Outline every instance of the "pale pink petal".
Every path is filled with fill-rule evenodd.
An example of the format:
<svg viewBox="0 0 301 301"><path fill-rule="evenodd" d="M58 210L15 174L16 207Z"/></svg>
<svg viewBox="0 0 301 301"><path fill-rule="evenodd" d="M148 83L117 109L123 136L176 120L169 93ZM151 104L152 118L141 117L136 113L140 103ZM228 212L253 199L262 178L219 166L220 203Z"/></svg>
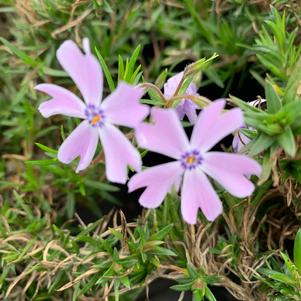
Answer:
<svg viewBox="0 0 301 301"><path fill-rule="evenodd" d="M191 124L195 124L197 117L196 109L199 107L190 100L188 99L184 99L176 106L176 110L181 121L183 119L186 114ZM168 99L172 97L176 91L177 88L184 74L185 73L181 72L177 74L168 79L168 80L164 85L164 96ZM188 87L185 93L183 94L190 95L198 95L196 86L192 81Z"/></svg>
<svg viewBox="0 0 301 301"><path fill-rule="evenodd" d="M166 98L170 98L175 95L173 94L175 93L178 86L182 78L183 78L184 72L181 72L177 74L168 79L166 83L165 83L163 88L164 90L164 95Z"/></svg>
<svg viewBox="0 0 301 301"><path fill-rule="evenodd" d="M149 114L149 109L147 105L140 104L139 101L143 95L145 93L143 89L121 82L117 87L115 91L106 98L101 105L105 112L109 122L113 124L130 127L134 128Z"/></svg>
<svg viewBox="0 0 301 301"><path fill-rule="evenodd" d="M164 109L153 107L151 113L152 123L142 123L137 127L136 131L136 135L139 146L148 150L163 154L176 159L180 158L181 154L186 151L189 147L189 143L187 137L178 117L176 111L173 109Z"/></svg>
<svg viewBox="0 0 301 301"><path fill-rule="evenodd" d="M222 111L226 101L220 100L214 102L209 105L200 113L196 124L193 131L191 138L191 143L194 147L199 149L203 152L206 152L222 139L231 133L243 126L243 116L242 111L238 108L232 109L228 111L223 113Z"/></svg>
<svg viewBox="0 0 301 301"><path fill-rule="evenodd" d="M89 123L85 120L80 123L67 138L60 147L58 151L58 159L63 163L68 164L72 161L79 156L80 160L76 170L76 172L83 170L88 167L92 160L95 153L99 138L97 130L95 128L91 127Z"/></svg>
<svg viewBox="0 0 301 301"><path fill-rule="evenodd" d="M232 143L232 147L234 152L240 152L243 148L244 146L248 144L251 140L239 130L235 132Z"/></svg>
<svg viewBox="0 0 301 301"><path fill-rule="evenodd" d="M261 166L254 160L245 155L239 154L235 154L220 152L208 152L203 155L204 161L206 164L216 168L225 170L234 173L238 173L244 175L255 175L259 176L261 172Z"/></svg>
<svg viewBox="0 0 301 301"><path fill-rule="evenodd" d="M195 104L190 101L185 100L187 101L185 102L189 102L189 106L187 106L186 110L186 114L188 118L190 123L193 125L196 123L198 115L197 116L196 108Z"/></svg>
<svg viewBox="0 0 301 301"><path fill-rule="evenodd" d="M127 180L128 169L128 165L132 167L135 171L140 171L142 163L140 155L137 150L120 130L114 126L110 124L105 124L105 126L99 130L100 139L102 144L105 156L106 170L106 176L109 181L124 184Z"/></svg>
<svg viewBox="0 0 301 301"><path fill-rule="evenodd" d="M182 174L183 174L183 169L178 161L164 164L149 168L133 176L128 183L129 191L130 192L143 187L146 187L145 191L144 191L139 200L141 205L147 208L155 208L159 206L162 202L166 195L168 193L172 190L173 186L177 186Z"/></svg>
<svg viewBox="0 0 301 301"><path fill-rule="evenodd" d="M40 113L46 118L54 115L60 114L72 117L85 118L84 109L85 111L85 106L83 102L75 95L71 92L59 86L51 84L40 84L35 87L36 90L43 92L47 94L53 98L40 104L39 109Z"/></svg>
<svg viewBox="0 0 301 301"><path fill-rule="evenodd" d="M68 40L61 45L57 51L57 58L62 66L69 75L73 80L82 94L84 99L87 104L93 104L97 106L100 102L102 97L103 81L103 76L101 68L96 58L92 55L88 46L88 41L84 39L84 49L86 53L84 55L77 45L72 41Z"/></svg>
<svg viewBox="0 0 301 301"><path fill-rule="evenodd" d="M197 221L197 216L198 210L200 207L204 215L209 221L215 220L222 212L222 205L220 200L218 196L214 190L211 184L206 176L202 171L198 170L194 170L185 172L182 190L181 195L181 211L184 219L187 223L191 224L195 224Z"/></svg>
<svg viewBox="0 0 301 301"><path fill-rule="evenodd" d="M175 108L177 113L180 120L183 120L184 117L186 112L185 113L184 106L185 100L182 100Z"/></svg>
<svg viewBox="0 0 301 301"><path fill-rule="evenodd" d="M233 195L241 198L246 197L251 195L255 188L254 184L249 180L242 174L232 170L228 169L221 168L206 162L205 159L202 165L202 170L215 180L229 192Z"/></svg>

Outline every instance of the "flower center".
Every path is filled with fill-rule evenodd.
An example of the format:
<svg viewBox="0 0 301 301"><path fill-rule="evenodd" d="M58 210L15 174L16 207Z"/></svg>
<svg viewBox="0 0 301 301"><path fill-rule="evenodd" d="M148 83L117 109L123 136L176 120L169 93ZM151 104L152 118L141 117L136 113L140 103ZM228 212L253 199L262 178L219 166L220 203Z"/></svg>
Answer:
<svg viewBox="0 0 301 301"><path fill-rule="evenodd" d="M200 151L194 150L190 151L188 151L183 154L180 159L181 165L184 169L189 170L195 169L197 167L202 164L203 159L199 152Z"/></svg>
<svg viewBox="0 0 301 301"><path fill-rule="evenodd" d="M90 104L86 107L85 112L85 114L87 119L92 127L100 127L104 126L105 121L106 117L103 110L99 108L95 107L95 105Z"/></svg>

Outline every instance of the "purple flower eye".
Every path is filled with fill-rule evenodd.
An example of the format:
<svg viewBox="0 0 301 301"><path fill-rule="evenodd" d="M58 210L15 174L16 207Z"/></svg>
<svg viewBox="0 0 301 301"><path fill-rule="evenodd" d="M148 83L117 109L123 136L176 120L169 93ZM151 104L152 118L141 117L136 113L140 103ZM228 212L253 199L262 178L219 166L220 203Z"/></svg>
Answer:
<svg viewBox="0 0 301 301"><path fill-rule="evenodd" d="M92 127L100 127L100 128L104 126L106 117L104 112L102 109L94 107L96 106L92 104L90 104L86 107L85 112L85 114L86 118L89 122Z"/></svg>
<svg viewBox="0 0 301 301"><path fill-rule="evenodd" d="M51 84L41 84L36 87L37 90L46 93L52 97L50 100L44 102L40 105L39 110L44 117L48 117L58 114L62 114L68 116L84 119L67 138L60 147L58 153L58 157L59 161L68 164L76 158L80 158L76 173L87 168L91 162L95 153L99 141L101 141L103 150L105 155L106 171L106 175L109 180L113 182L124 183L127 181L127 175L128 165L132 166L134 170L141 171L141 160L139 152L134 147L123 133L118 129L116 125L124 126L134 128L148 115L148 107L139 103L140 99L144 93L142 89L120 82L115 91L102 101L103 79L103 74L100 66L97 60L90 52L89 42L86 38L83 42L84 54L75 43L69 40L64 42L57 51L57 57L61 65L70 76L78 87L83 97L84 102L71 92L61 87Z"/></svg>
<svg viewBox="0 0 301 301"><path fill-rule="evenodd" d="M186 170L191 170L196 168L202 164L203 159L199 152L200 151L194 150L186 152L181 156L180 162L181 160L181 166Z"/></svg>
<svg viewBox="0 0 301 301"><path fill-rule="evenodd" d="M156 108L152 108L151 114L153 122L140 124L136 130L136 137L139 145L146 149L163 154L176 160L174 161L149 168L133 176L128 183L129 192L143 187L147 187L139 199L140 204L148 208L155 208L161 204L165 197L174 187L181 192L181 210L184 220L191 224L196 223L199 207L209 221L213 221L222 211L222 204L218 196L208 178L209 177L215 180L235 197L247 197L254 191L254 186L248 177L252 174L259 175L261 171L260 165L254 160L244 155L210 151L212 147L222 139L243 125L243 115L241 110L237 108L224 112L225 101L221 100L214 102L205 108L199 115L193 130L190 141L188 139L177 115L175 110L171 109L167 110Z"/></svg>

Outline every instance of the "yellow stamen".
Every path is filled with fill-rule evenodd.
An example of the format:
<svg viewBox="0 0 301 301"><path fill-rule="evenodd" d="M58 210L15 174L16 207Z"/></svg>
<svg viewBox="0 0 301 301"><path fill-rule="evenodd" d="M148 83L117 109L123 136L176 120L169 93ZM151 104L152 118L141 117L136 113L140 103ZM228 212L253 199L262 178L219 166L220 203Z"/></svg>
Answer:
<svg viewBox="0 0 301 301"><path fill-rule="evenodd" d="M191 155L186 158L186 162L187 164L191 164L195 163L196 159L196 157L192 155Z"/></svg>
<svg viewBox="0 0 301 301"><path fill-rule="evenodd" d="M98 115L96 115L92 118L91 123L92 125L96 125L101 119L101 116L97 114Z"/></svg>

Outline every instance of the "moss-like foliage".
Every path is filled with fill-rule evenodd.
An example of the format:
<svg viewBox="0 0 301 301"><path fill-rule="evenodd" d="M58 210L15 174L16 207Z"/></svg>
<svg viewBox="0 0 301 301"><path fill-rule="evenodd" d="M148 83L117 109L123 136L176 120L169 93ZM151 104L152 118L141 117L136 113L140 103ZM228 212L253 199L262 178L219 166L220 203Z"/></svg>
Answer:
<svg viewBox="0 0 301 301"><path fill-rule="evenodd" d="M301 222L301 97L300 23L301 9L298 1L281 0L167 1L82 1L44 0L12 1L0 0L0 300L17 300L134 300L155 279L166 278L175 280L171 289L179 291L179 301L187 291L192 292L193 300L217 300L212 291L214 286L223 286L238 300L271 300L286 301L301 300L301 235L299 230ZM46 120L37 112L38 105L46 98L34 90L34 86L42 82L59 84L78 94L74 84L58 64L55 54L60 44L69 38L80 44L85 36L89 38L92 51L99 60L105 75L105 96L122 80L134 84L141 84L148 92L143 102L151 105L171 107L177 105L179 96L165 103L161 89L166 79L173 74L184 70L187 77L179 88L180 95L193 80L197 83L199 95L191 98L201 109L211 100L227 96L229 106L239 106L243 111L247 128L241 131L252 141L242 150L262 164L263 171L259 179L252 178L257 187L252 196L244 199L236 199L216 185L216 189L223 203L224 214L210 224L200 213L197 225L186 225L181 218L178 193L172 192L158 209L141 210L135 194L128 195L125 187L106 182L104 160L101 149L89 168L80 174L74 172L76 164L64 165L57 160L57 148L77 124L77 120L65 119L58 116ZM158 159L142 152L147 165ZM258 98L260 105L252 106L246 103ZM220 148L231 149L228 139ZM127 130L126 134L132 140L134 132Z"/></svg>

